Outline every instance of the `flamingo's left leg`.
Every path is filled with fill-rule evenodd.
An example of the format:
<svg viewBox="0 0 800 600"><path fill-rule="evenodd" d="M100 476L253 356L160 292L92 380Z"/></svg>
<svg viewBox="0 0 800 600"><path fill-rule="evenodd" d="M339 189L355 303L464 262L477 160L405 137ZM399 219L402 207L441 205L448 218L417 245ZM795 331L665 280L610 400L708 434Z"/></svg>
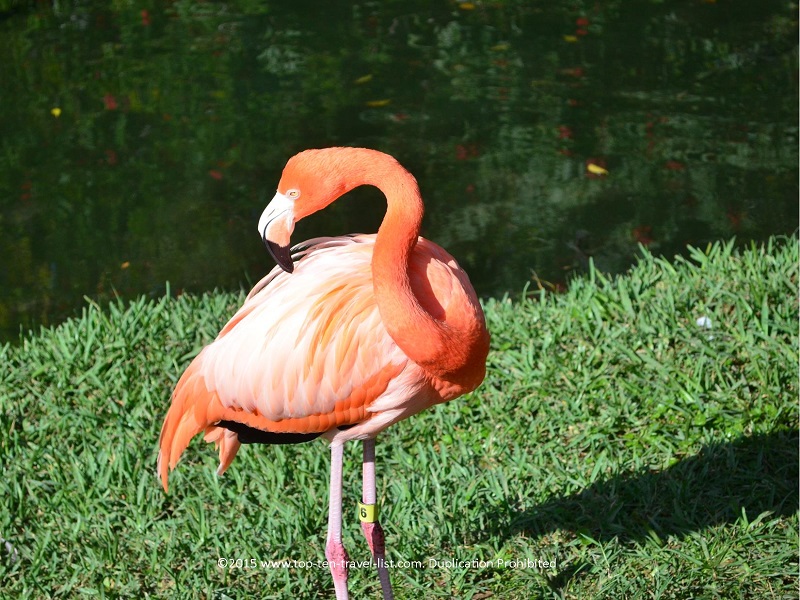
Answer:
<svg viewBox="0 0 800 600"><path fill-rule="evenodd" d="M342 479L343 457L343 443L333 443L331 448L330 500L326 554L334 582L336 600L348 600L348 593L347 580L348 576L347 565L349 558L342 542Z"/></svg>
<svg viewBox="0 0 800 600"><path fill-rule="evenodd" d="M375 438L363 440L363 490L362 499L363 505L360 509L361 526L370 548L374 561L377 565L377 569L383 593L384 600L393 600L393 594L388 569L386 565L385 543L384 534L377 517L375 465Z"/></svg>

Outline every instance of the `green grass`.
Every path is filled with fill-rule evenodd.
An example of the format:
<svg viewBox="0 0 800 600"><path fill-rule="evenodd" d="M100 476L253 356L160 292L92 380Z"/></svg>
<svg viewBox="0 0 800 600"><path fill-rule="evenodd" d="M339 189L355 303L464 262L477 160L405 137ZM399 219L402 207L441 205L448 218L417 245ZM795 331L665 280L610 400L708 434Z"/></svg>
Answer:
<svg viewBox="0 0 800 600"><path fill-rule="evenodd" d="M596 271L559 296L532 294L518 298L485 302L492 343L487 379L477 392L399 424L378 438L379 491L390 559L424 562L426 568L395 568L392 576L398 598L796 598L798 594L798 242L792 237L738 252L726 243L669 262L646 255L629 275L609 280ZM84 308L82 317L0 349L0 537L0 598L306 598L333 597L329 572L313 568L218 568L218 558L307 561L324 559L329 454L322 440L295 447L244 447L225 477L217 478L214 448L196 439L171 478L170 495L165 495L155 479L156 442L173 384L190 359L207 343L243 299L237 294L212 294ZM353 561L369 559L354 511L360 495L360 447L352 443L345 455L345 544ZM351 570L353 598L380 597L377 578L370 569ZM428 567L430 560L489 561L484 567ZM499 560L555 561L555 568L505 567ZM712 319L711 330L696 325L702 315Z"/></svg>

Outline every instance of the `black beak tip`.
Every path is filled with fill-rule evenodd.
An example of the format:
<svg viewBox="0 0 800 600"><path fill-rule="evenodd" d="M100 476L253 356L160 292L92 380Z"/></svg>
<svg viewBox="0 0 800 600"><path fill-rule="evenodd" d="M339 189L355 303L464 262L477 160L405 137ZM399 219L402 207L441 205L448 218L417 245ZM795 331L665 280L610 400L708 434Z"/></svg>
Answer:
<svg viewBox="0 0 800 600"><path fill-rule="evenodd" d="M291 256L290 250L288 246L281 246L264 238L264 241L268 251L279 266L288 273L292 273L294 269L293 262Z"/></svg>

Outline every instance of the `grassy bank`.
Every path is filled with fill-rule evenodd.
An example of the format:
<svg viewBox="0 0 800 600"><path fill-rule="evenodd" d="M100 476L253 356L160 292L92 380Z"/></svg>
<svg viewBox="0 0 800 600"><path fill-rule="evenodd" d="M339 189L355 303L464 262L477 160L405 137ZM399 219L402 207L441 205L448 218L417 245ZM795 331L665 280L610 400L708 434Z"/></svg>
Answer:
<svg viewBox="0 0 800 600"><path fill-rule="evenodd" d="M379 492L390 560L421 562L391 571L398 598L796 598L798 591L798 243L790 238L739 253L725 244L670 262L646 256L630 274L610 281L597 273L574 283L564 295L486 302L486 314L493 337L487 379L477 392L393 427L378 442ZM242 300L237 294L210 295L86 308L81 317L0 350L0 537L0 597L59 597L304 598L333 597L329 572L298 563L292 568L263 566L261 560L318 561L324 559L328 455L323 441L285 447L244 447L225 477L215 477L216 457L211 446L195 440L171 480L170 495L165 495L154 477L157 437L173 385L186 364L217 331ZM369 559L354 513L360 487L360 448L354 443L345 456L346 545L354 562ZM377 579L370 569L351 570L351 591L355 598L380 597ZM219 558L249 561L220 569Z"/></svg>

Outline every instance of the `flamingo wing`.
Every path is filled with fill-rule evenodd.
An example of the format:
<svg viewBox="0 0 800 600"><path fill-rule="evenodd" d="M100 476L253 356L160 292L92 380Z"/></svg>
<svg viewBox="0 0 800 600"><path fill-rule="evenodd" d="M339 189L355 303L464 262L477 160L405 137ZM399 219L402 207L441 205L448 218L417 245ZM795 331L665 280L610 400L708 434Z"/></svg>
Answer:
<svg viewBox="0 0 800 600"><path fill-rule="evenodd" d="M229 466L240 444L236 433L219 422L239 423L254 429L281 434L320 434L340 426L362 422L371 417L369 406L411 362L387 334L374 299L371 264L374 235L316 240L303 254L291 276L276 268L257 285L214 342L204 348L184 372L177 385L161 432L158 470L166 490L168 471L174 467L193 436L205 430L205 440L215 442L220 452L220 474Z"/></svg>

